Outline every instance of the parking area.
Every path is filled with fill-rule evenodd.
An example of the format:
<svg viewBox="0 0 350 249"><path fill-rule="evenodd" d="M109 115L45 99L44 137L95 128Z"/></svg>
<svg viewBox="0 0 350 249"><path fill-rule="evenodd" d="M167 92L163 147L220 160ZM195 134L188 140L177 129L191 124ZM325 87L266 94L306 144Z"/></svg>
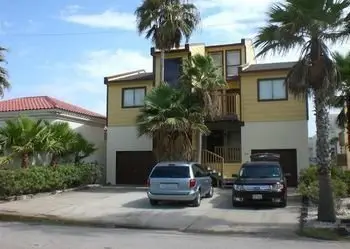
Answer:
<svg viewBox="0 0 350 249"><path fill-rule="evenodd" d="M230 190L217 189L212 199L203 199L200 207L193 207L181 204L167 204L154 207L150 205L146 195L146 190L141 188L119 187L104 187L80 191L74 191L52 196L47 196L26 200L4 203L0 204L0 212L5 213L16 213L26 215L44 215L67 219L93 220L103 222L113 222L117 225L124 226L131 226L147 228L172 229L180 230L209 232L211 231L234 232L265 232L270 234L278 232L285 232L295 228L298 220L299 202L291 200L286 208L259 207L255 208L250 207L232 208L230 194Z"/></svg>

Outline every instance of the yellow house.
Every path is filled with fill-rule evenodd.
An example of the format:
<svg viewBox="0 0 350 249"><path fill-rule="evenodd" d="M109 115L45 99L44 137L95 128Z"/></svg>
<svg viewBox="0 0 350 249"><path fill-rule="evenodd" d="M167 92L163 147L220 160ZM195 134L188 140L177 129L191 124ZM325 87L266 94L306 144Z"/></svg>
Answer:
<svg viewBox="0 0 350 249"><path fill-rule="evenodd" d="M280 154L281 162L285 172L290 174L289 184L294 187L297 182L298 171L308 166L308 117L307 102L296 99L290 94L284 83L284 79L295 62L256 64L255 55L251 40L243 39L238 43L206 46L205 44L186 44L184 47L167 52L165 56L164 71L165 81L172 85L178 84L178 79L183 58L198 54L207 54L211 56L227 81L230 88L221 90L221 118L207 124L211 131L210 135L203 138L203 146L202 163L211 168L215 169L224 183L232 178L232 174L237 172L242 162L249 161L251 153L260 152L271 152ZM138 137L135 119L143 102L144 95L160 82L160 52L152 48L151 53L153 60L153 72L146 72L142 70L106 77L104 81L107 88L107 182L114 184L143 184L146 180L149 171L156 162L152 152L153 144L152 138L146 137Z"/></svg>

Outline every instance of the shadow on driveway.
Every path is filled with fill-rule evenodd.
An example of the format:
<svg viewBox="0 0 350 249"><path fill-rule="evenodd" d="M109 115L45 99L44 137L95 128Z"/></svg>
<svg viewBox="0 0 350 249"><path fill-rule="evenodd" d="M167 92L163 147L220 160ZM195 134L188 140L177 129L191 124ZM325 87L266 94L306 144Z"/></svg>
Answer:
<svg viewBox="0 0 350 249"><path fill-rule="evenodd" d="M188 207L190 206L185 203L177 202L161 202L156 206L151 206L149 201L147 197L143 198L128 202L122 205L122 207L128 208L143 209L183 209Z"/></svg>

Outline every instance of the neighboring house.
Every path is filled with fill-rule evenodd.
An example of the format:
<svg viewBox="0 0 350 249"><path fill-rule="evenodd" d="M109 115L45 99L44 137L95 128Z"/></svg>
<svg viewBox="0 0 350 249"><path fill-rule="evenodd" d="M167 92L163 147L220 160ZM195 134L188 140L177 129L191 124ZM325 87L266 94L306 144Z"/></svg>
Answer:
<svg viewBox="0 0 350 249"><path fill-rule="evenodd" d="M95 144L98 149L94 154L84 159L87 162L97 162L102 165L105 165L105 136L104 136L106 120L105 116L62 101L48 96L36 96L32 97L24 97L0 101L0 125L4 125L4 121L16 118L21 115L36 119L41 119L54 122L59 121L68 122L71 128L83 135L85 139Z"/></svg>
<svg viewBox="0 0 350 249"><path fill-rule="evenodd" d="M329 114L329 136L328 136L330 141L336 138L339 140L334 143L330 144L331 153L333 153L338 156L338 163L343 164L344 164L345 160L345 154L346 148L343 141L344 141L344 130L341 129L337 126L336 121L338 115L336 114ZM310 162L312 163L316 163L316 144L317 136L315 135L313 136L308 138L309 156Z"/></svg>
<svg viewBox="0 0 350 249"><path fill-rule="evenodd" d="M210 165L218 164L222 165L220 172L222 179L232 179L232 174L237 172L242 162L250 160L251 153L262 152L275 152L281 154L281 161L285 171L291 174L289 184L294 187L297 182L298 172L309 165L308 146L308 120L307 101L298 100L291 95L284 83L284 79L295 62L256 64L254 51L251 40L243 39L238 43L207 46L203 44L188 44L184 47L166 52L165 57L165 80L174 86L179 83L180 70L183 58L197 54L210 54L228 82L229 89L223 89L220 94L221 98L221 119L214 122L206 123L212 132L209 136L203 138L203 164ZM107 89L107 182L114 184L145 184L148 173L156 161L152 153L153 145L152 138L144 136L138 137L135 120L146 93L160 82L160 52L152 47L151 54L153 61L153 72L146 72L142 70L108 77L104 79Z"/></svg>

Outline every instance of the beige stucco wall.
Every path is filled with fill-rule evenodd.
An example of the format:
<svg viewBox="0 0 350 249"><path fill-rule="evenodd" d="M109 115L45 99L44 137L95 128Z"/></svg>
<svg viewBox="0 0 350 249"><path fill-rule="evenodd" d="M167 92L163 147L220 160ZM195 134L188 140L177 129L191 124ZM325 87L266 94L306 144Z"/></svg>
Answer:
<svg viewBox="0 0 350 249"><path fill-rule="evenodd" d="M107 175L106 182L111 184L115 184L116 178L116 151L151 151L153 146L152 139L146 136L138 137L136 126L126 126L122 127L120 126L118 127L108 127L107 134L107 141L106 162L107 172L106 170Z"/></svg>
<svg viewBox="0 0 350 249"><path fill-rule="evenodd" d="M303 168L309 167L308 150L308 129L307 120L303 121L267 122L245 122L245 124L242 128L242 138L241 142L242 146L242 162L249 161L251 152L254 149L297 149L297 155L298 173Z"/></svg>

